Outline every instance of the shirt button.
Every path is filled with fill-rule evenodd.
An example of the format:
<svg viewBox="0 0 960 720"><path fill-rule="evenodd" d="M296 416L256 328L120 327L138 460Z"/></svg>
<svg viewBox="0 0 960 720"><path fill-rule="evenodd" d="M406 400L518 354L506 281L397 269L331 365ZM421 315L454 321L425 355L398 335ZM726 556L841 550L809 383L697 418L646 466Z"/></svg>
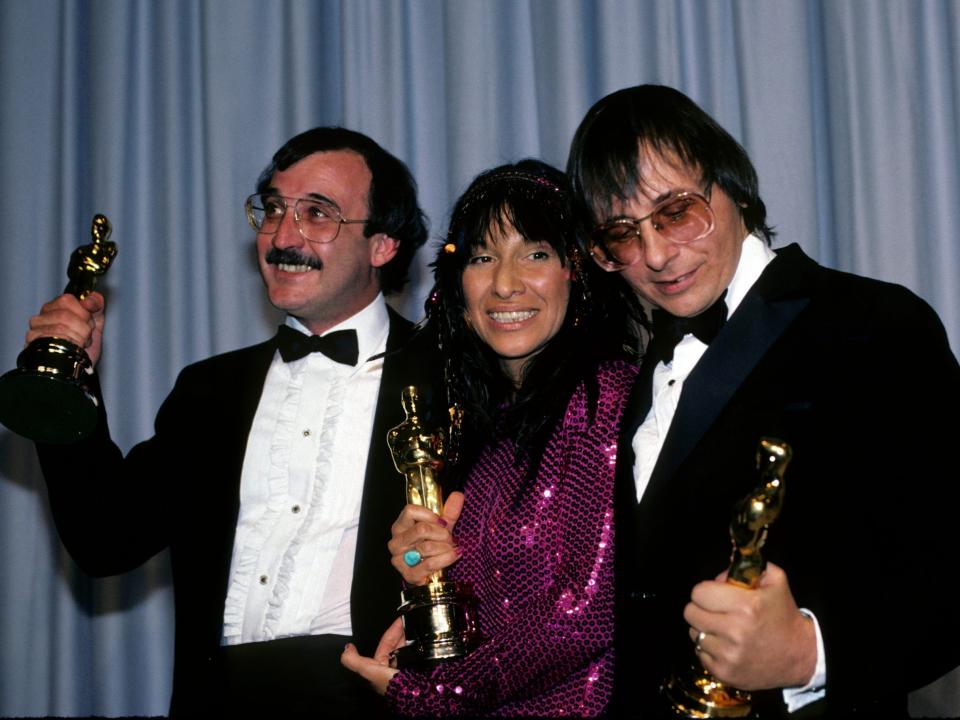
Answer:
<svg viewBox="0 0 960 720"><path fill-rule="evenodd" d="M302 432L303 437L308 437L312 434L311 433L310 429L304 429Z"/></svg>
<svg viewBox="0 0 960 720"><path fill-rule="evenodd" d="M299 513L301 509L299 505L297 504L296 504L292 506L291 511L291 512L295 514Z"/></svg>
<svg viewBox="0 0 960 720"><path fill-rule="evenodd" d="M259 578L259 583L262 585L266 585L268 581L268 576L266 575L261 575Z"/></svg>

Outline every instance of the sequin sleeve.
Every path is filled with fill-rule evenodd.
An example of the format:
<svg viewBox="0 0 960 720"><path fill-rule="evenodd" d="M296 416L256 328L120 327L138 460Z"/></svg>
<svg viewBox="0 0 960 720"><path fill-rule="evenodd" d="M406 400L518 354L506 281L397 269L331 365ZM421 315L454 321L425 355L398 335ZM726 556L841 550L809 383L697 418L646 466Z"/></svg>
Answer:
<svg viewBox="0 0 960 720"><path fill-rule="evenodd" d="M463 559L451 569L451 576L471 582L479 599L480 628L489 638L469 655L428 672L405 670L394 676L386 695L393 711L405 716L490 715L593 716L603 712L612 691L613 647L613 486L619 421L634 371L628 365L612 364L598 373L599 403L594 422L588 423L587 394L582 387L575 393L556 432L547 447L535 482L523 482L523 473L513 465L513 448L507 441L485 451L467 482L465 507L455 535L464 552Z"/></svg>

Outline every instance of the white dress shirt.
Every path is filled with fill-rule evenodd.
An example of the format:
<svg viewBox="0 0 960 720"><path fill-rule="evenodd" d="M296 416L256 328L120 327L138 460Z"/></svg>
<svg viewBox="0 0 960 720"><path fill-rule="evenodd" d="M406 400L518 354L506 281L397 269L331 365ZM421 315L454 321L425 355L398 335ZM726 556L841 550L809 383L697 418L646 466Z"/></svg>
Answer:
<svg viewBox="0 0 960 720"><path fill-rule="evenodd" d="M269 369L249 437L241 475L240 506L225 606L222 644L228 645L310 634L351 634L350 595L362 493L383 361L366 359L385 351L390 320L381 294L364 310L328 331L356 329L360 357L356 368L338 363L317 352L287 364L276 353ZM288 316L286 324L309 336L310 332L297 320Z"/></svg>
<svg viewBox="0 0 960 720"><path fill-rule="evenodd" d="M647 487L678 405L685 380L709 347L691 334L686 334L676 346L672 363L658 363L653 372L651 409L631 441L635 457L634 476L638 504ZM738 266L728 288L725 300L730 318L750 289L776 255L761 238L751 234L744 240ZM803 688L784 689L784 699L791 713L825 695L826 666L822 637L816 617L806 609L800 610L814 622L817 641L817 666L812 680Z"/></svg>

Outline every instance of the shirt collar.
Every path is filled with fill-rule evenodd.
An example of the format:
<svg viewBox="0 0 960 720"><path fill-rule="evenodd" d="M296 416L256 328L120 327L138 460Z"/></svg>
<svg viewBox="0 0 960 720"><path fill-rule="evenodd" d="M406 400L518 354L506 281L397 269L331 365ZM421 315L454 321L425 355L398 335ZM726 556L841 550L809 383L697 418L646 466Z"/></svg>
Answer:
<svg viewBox="0 0 960 720"><path fill-rule="evenodd" d="M750 234L744 239L737 268L728 288L725 300L728 307L728 318L732 315L766 267L776 256L772 249L757 234Z"/></svg>

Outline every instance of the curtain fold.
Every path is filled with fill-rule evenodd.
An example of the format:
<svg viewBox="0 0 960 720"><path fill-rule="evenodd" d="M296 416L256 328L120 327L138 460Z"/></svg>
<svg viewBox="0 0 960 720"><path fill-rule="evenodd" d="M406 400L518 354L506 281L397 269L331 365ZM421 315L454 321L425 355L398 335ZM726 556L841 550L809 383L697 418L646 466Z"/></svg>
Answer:
<svg viewBox="0 0 960 720"><path fill-rule="evenodd" d="M574 129L589 106L611 90L648 81L674 85L696 99L741 141L754 159L778 245L796 241L825 265L907 285L939 311L955 351L960 347L960 245L954 239L960 219L960 51L960 4L949 0L594 0L4 0L0 5L0 190L5 218L0 269L0 372L14 367L29 317L66 285L66 260L75 246L89 242L91 216L100 211L111 219L120 255L103 283L108 299L106 339L100 370L114 437L125 450L150 434L155 413L184 364L267 338L280 318L265 300L242 204L273 152L291 135L316 125L339 124L367 133L408 163L417 179L434 241L444 233L451 203L477 173L496 164L536 155L562 167ZM58 543L32 444L0 428L0 704L0 715L159 715L167 712L172 658L172 597L165 555L120 579L92 580L79 572ZM411 285L395 305L410 318L419 320L429 281L433 240L415 262ZM916 714L957 714L960 682L954 675L912 701Z"/></svg>

